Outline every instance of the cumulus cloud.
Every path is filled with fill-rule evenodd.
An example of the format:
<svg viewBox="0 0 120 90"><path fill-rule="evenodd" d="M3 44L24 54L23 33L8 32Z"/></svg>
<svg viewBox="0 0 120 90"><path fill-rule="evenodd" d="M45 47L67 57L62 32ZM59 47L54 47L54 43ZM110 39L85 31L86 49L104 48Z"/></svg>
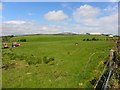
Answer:
<svg viewBox="0 0 120 90"><path fill-rule="evenodd" d="M52 21L59 21L67 19L69 17L61 10L57 10L59 11L50 11L44 15L45 19Z"/></svg>
<svg viewBox="0 0 120 90"><path fill-rule="evenodd" d="M75 10L75 13L74 11L73 15L77 22L78 20L78 22L81 21L83 20L81 19L92 19L96 17L98 14L99 16L100 9L89 5L85 5L81 6Z"/></svg>
<svg viewBox="0 0 120 90"><path fill-rule="evenodd" d="M90 29L92 26L92 32L96 32L94 31L104 33L110 33L117 34L118 28L118 16L117 9L116 5L115 7L108 7L103 10L102 10L99 8L88 5L84 5L82 6L81 6L75 10L75 12L73 14L73 18L74 18L76 22L80 23L80 25L83 25L82 28L84 27L86 27L89 29L86 31L90 30L89 32L91 32L91 30ZM103 14L108 13L105 15L101 16L100 17L101 13L105 13ZM84 29L80 29L82 30Z"/></svg>
<svg viewBox="0 0 120 90"><path fill-rule="evenodd" d="M109 34L107 33L114 34L118 34L118 15L117 14L113 14L113 15L101 17L102 18L94 20L87 22L89 21L84 22L84 26L83 24L79 24L79 23L73 25L74 28L71 28L77 31L75 32L84 33L105 33Z"/></svg>
<svg viewBox="0 0 120 90"><path fill-rule="evenodd" d="M97 19L98 15L99 15L101 10L100 9L100 8L95 7L88 5L85 5L81 6L74 11L73 13L73 17L75 20L75 21L80 23L84 25L87 25L90 26L88 25L93 26L98 26L97 21L98 23Z"/></svg>
<svg viewBox="0 0 120 90"><path fill-rule="evenodd" d="M3 25L2 30L3 28L2 35L17 35L32 34L50 34L60 32L58 31L63 29L62 28L61 26L51 25L40 25L36 23L32 22L24 21L16 20L12 20L14 21L4 21L2 27Z"/></svg>

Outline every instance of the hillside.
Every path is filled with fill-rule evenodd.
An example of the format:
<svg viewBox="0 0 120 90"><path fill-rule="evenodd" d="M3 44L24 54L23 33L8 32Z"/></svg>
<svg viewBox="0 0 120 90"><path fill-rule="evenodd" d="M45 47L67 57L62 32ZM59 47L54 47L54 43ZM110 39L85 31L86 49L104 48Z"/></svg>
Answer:
<svg viewBox="0 0 120 90"><path fill-rule="evenodd" d="M22 45L21 46L13 48L11 47L7 49L3 49L3 64L7 66L7 68L3 68L3 88L91 88L94 86L90 83L94 78L98 79L104 66L104 62L106 61L108 57L109 51L114 45L114 43L110 41L106 41L107 36L101 36L81 35L33 35L31 36L20 36L11 38L10 42L7 42L10 46L13 41L17 41L21 39L26 39L26 42L18 42ZM92 39L93 37L100 40L97 41L83 41L83 39Z"/></svg>

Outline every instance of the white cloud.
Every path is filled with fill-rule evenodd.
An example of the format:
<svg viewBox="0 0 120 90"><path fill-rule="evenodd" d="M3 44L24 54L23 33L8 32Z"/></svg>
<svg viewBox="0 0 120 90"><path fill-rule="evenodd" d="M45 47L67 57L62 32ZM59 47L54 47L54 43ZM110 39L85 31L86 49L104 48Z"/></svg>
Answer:
<svg viewBox="0 0 120 90"><path fill-rule="evenodd" d="M108 7L103 10L102 10L99 8L88 5L84 5L76 9L74 13L73 12L73 17L75 21L79 23L81 26L80 30L84 30L90 32L97 32L106 33L110 33L117 34L118 30L118 13L116 8L118 7L114 6L116 7ZM101 13L105 13L102 15L101 17ZM108 14L105 14L106 13Z"/></svg>
<svg viewBox="0 0 120 90"><path fill-rule="evenodd" d="M2 3L0 3L0 11L1 11L3 7L2 8Z"/></svg>
<svg viewBox="0 0 120 90"><path fill-rule="evenodd" d="M112 15L101 17L101 18L90 21L88 19L88 23L87 20L85 23L84 21L82 25L81 23L74 24L72 29L76 30L76 32L83 33L88 33L86 32L91 33L97 33L95 32L102 33L107 33L114 34L118 34L118 15L116 14L112 14Z"/></svg>
<svg viewBox="0 0 120 90"><path fill-rule="evenodd" d="M45 34L58 33L61 29L62 31L63 27L54 25L41 25L33 22L23 21L17 20L13 20L11 21L7 21L3 22L2 29L2 35L17 35L32 34Z"/></svg>
<svg viewBox="0 0 120 90"><path fill-rule="evenodd" d="M59 11L50 11L46 14L44 15L45 19L53 21L58 21L67 19L69 17L61 10L57 10Z"/></svg>
<svg viewBox="0 0 120 90"><path fill-rule="evenodd" d="M105 32L109 32L115 34L119 33L118 32L118 13L115 13L117 14L113 14L108 16L100 17L102 18L98 19L99 20L99 24L101 28L101 30L105 30Z"/></svg>
<svg viewBox="0 0 120 90"><path fill-rule="evenodd" d="M102 10L105 12L109 14L117 13L118 11L118 5L114 5L116 6L109 6Z"/></svg>
<svg viewBox="0 0 120 90"><path fill-rule="evenodd" d="M11 24L15 25L19 25L24 24L29 22L18 20L13 20L11 21L7 21L3 22L6 24L10 24L13 25Z"/></svg>
<svg viewBox="0 0 120 90"><path fill-rule="evenodd" d="M81 6L74 11L73 13L73 17L75 20L75 21L80 23L84 25L93 26L98 26L97 22L99 21L96 19L100 13L101 9L99 8L88 5L84 5L82 6Z"/></svg>
<svg viewBox="0 0 120 90"><path fill-rule="evenodd" d="M85 5L81 6L75 10L75 13L74 11L73 15L76 20L76 21L80 22L84 19L92 19L96 17L98 14L99 16L100 9L89 5Z"/></svg>

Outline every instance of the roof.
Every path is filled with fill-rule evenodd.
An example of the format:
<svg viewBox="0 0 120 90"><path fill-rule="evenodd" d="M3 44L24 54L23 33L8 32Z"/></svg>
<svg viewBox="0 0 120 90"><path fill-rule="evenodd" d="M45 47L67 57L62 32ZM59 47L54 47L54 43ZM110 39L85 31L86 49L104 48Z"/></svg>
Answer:
<svg viewBox="0 0 120 90"><path fill-rule="evenodd" d="M101 35L103 33L91 33L89 34Z"/></svg>

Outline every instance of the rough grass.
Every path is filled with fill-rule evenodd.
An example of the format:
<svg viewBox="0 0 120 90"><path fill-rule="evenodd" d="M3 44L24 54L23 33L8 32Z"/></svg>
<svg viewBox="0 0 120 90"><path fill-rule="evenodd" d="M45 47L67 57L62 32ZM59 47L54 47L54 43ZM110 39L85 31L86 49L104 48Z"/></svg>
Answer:
<svg viewBox="0 0 120 90"><path fill-rule="evenodd" d="M20 39L24 38L28 41L26 42L21 42L21 46L15 48L3 49L3 64L8 65L10 66L6 69L3 68L3 88L90 88L94 87L90 84L91 79L98 78L104 65L104 61L107 60L109 52L109 48L110 50L114 45L111 41L106 41L104 40L108 37L103 36L99 36L81 35L34 35L32 36L21 36L12 38L11 41L16 41ZM89 38L93 38L93 37L101 39L101 41L83 41L84 37L85 39ZM45 58L46 56L46 59L48 63L44 63ZM75 43L79 43L76 46Z"/></svg>

